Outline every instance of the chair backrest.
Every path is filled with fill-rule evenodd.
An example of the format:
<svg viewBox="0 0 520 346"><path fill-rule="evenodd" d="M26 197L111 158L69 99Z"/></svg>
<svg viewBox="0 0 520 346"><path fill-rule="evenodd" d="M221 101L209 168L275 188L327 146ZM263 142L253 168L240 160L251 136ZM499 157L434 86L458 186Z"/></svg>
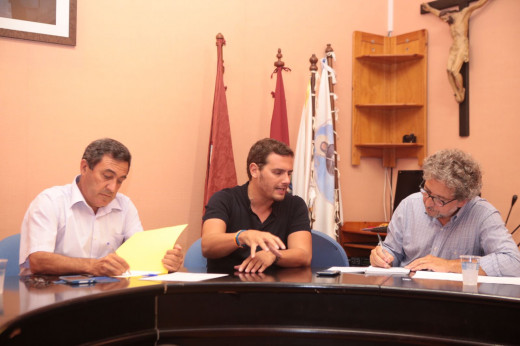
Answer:
<svg viewBox="0 0 520 346"><path fill-rule="evenodd" d="M346 253L342 246L335 240L329 236L321 232L312 229L312 256L311 267L316 268L327 268L333 266L349 267L349 262Z"/></svg>
<svg viewBox="0 0 520 346"><path fill-rule="evenodd" d="M20 234L18 233L5 238L0 241L0 258L4 259L8 259L6 271L6 276L15 276L19 275L19 260L20 238Z"/></svg>
<svg viewBox="0 0 520 346"><path fill-rule="evenodd" d="M189 270L194 272L203 270L206 271L207 259L202 255L201 246L201 237L192 244L188 250L185 255L184 262L184 267Z"/></svg>

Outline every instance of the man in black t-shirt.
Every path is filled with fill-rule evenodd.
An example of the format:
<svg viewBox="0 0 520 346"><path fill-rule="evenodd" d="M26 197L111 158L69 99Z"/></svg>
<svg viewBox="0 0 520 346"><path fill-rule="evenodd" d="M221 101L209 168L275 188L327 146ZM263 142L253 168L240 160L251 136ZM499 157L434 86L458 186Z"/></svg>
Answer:
<svg viewBox="0 0 520 346"><path fill-rule="evenodd" d="M312 254L312 244L307 206L300 197L291 195L287 192L293 168L294 154L288 146L273 139L266 138L255 143L250 150L247 161L247 165L249 181L244 185L222 190L213 195L207 205L202 230L202 251L204 256L208 258L208 272L237 270L241 272L252 273L261 272L274 264L284 267L310 266Z"/></svg>

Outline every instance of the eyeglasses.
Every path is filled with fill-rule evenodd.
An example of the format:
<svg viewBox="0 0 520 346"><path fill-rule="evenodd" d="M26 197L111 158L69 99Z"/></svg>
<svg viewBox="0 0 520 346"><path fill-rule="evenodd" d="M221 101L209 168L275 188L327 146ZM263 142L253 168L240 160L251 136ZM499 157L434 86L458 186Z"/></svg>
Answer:
<svg viewBox="0 0 520 346"><path fill-rule="evenodd" d="M435 206L439 207L443 207L448 204L458 199L456 199L456 198L449 201L444 201L438 197L432 196L429 192L424 189L424 185L425 183L424 181L420 184L419 189L420 187L420 192L426 197L427 195L427 198L431 198Z"/></svg>

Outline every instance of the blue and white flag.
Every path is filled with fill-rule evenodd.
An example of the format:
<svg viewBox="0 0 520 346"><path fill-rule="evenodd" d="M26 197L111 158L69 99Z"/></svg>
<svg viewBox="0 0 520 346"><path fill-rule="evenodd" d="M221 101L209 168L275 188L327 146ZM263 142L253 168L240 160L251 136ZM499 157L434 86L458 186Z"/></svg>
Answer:
<svg viewBox="0 0 520 346"><path fill-rule="evenodd" d="M337 238L337 232L342 222L342 216L339 180L337 190L335 187L336 161L336 156L334 141L334 131L332 117L332 112L330 99L331 95L329 87L329 74L331 77L333 84L335 84L335 74L333 69L328 66L326 57L321 60L322 69L319 87L314 126L314 143L312 180L309 195L314 196L310 203L311 210L312 228L328 235L335 239Z"/></svg>

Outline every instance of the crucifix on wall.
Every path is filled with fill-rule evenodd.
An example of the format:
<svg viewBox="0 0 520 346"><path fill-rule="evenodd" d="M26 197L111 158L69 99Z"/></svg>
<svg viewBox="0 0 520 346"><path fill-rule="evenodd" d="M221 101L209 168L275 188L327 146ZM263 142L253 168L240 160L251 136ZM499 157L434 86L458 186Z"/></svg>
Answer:
<svg viewBox="0 0 520 346"><path fill-rule="evenodd" d="M421 4L421 14L430 13L435 15L448 24L453 41L450 49L447 67L448 79L453 90L456 101L459 103L459 136L469 136L469 34L469 21L470 17L475 10L485 5L488 0L437 0ZM458 6L458 10L446 10L449 8Z"/></svg>

